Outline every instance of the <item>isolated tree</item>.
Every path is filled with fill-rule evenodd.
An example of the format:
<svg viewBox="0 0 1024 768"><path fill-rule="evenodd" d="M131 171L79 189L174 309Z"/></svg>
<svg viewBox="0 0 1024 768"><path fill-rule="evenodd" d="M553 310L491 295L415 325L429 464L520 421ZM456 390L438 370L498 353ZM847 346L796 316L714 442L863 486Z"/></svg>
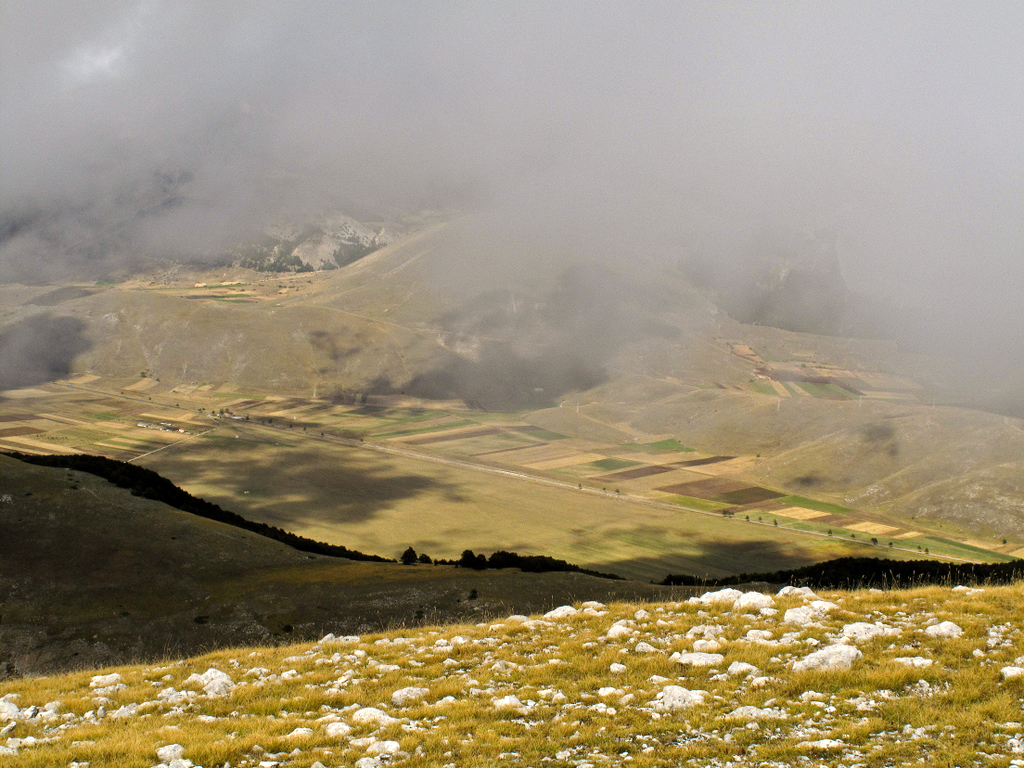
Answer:
<svg viewBox="0 0 1024 768"><path fill-rule="evenodd" d="M414 565L417 561L417 555L414 549L410 546L401 556L400 560L403 565Z"/></svg>
<svg viewBox="0 0 1024 768"><path fill-rule="evenodd" d="M420 554L418 560L420 564L428 565L432 565L432 560L428 555L424 554Z"/></svg>

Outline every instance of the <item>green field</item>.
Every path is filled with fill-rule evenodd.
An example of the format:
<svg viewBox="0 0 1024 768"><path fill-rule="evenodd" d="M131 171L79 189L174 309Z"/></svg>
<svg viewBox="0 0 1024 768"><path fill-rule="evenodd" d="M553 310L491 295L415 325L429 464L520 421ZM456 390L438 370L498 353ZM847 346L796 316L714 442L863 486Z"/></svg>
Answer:
<svg viewBox="0 0 1024 768"><path fill-rule="evenodd" d="M833 514L845 514L853 511L853 510L842 506L810 499L799 495L792 495L776 499L777 502L808 509Z"/></svg>

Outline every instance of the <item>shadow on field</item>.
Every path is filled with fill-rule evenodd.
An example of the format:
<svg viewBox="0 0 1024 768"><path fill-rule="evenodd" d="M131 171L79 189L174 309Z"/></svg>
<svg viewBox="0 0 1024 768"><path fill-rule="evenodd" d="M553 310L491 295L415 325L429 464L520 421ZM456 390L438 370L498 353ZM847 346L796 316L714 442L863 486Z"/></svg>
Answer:
<svg viewBox="0 0 1024 768"><path fill-rule="evenodd" d="M363 454L356 450L332 451L310 446L308 441L283 433L278 440L272 435L248 435L246 428L238 428L239 438L223 435L211 435L194 442L187 451L162 451L138 463L158 472L185 489L247 518L300 533L309 526L324 527L365 522L402 500L429 493L445 503L463 501L456 486L433 478L396 471L377 454Z"/></svg>
<svg viewBox="0 0 1024 768"><path fill-rule="evenodd" d="M90 348L92 344L84 336L84 324L79 319L68 317L54 317L46 312L26 319L7 328L0 335L0 390L28 387L66 376L71 373L75 358Z"/></svg>
<svg viewBox="0 0 1024 768"><path fill-rule="evenodd" d="M668 554L661 556L628 559L587 565L596 570L613 573L631 579L659 582L668 574L684 574L702 578L714 579L745 573L762 573L805 566L828 558L812 551L767 539L762 540L740 542L724 540L701 542L699 552L682 555ZM843 553L835 553L836 558Z"/></svg>

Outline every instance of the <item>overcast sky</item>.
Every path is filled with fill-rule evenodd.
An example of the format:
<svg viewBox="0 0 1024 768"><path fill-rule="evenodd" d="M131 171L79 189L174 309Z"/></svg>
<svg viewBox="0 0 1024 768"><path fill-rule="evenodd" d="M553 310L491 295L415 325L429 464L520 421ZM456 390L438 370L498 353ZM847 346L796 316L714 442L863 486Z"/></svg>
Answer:
<svg viewBox="0 0 1024 768"><path fill-rule="evenodd" d="M951 307L957 317L1016 322L1016 336L1024 336L1024 4L1017 2L648 2L310 2L4 0L0 56L0 211L72 210L50 221L47 240L25 229L0 246L0 263L61 265L62 249L87 246L104 258L112 228L135 251L184 253L216 247L284 211L297 216L331 203L378 212L429 205L476 211L578 249L629 260L630 241L668 257L706 231L726 239L767 226L835 226L849 283L912 302ZM152 190L154 174L189 174L183 205L137 216L139 190Z"/></svg>

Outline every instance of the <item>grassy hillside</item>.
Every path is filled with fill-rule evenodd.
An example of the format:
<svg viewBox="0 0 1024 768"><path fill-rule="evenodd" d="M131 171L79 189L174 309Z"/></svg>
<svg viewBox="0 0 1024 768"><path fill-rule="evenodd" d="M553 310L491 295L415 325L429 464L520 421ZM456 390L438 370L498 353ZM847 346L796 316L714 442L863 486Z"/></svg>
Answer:
<svg viewBox="0 0 1024 768"><path fill-rule="evenodd" d="M629 765L1000 766L1018 765L1024 745L1020 720L1024 649L1017 587L933 588L904 591L837 592L715 593L683 602L578 604L535 617L515 616L474 623L337 637L286 647L241 647L194 658L8 682L0 686L4 765L27 768L57 765L153 765L180 757L200 766L358 766Z"/></svg>
<svg viewBox="0 0 1024 768"><path fill-rule="evenodd" d="M525 574L515 570L477 572L448 566L404 566L388 563L369 563L310 554L258 535L171 508L160 502L138 497L95 476L77 471L34 466L0 455L0 627L0 677L114 663L245 643L273 643L335 631L343 634L510 611L539 610L566 599L647 597L660 591L651 585L598 579L579 574Z"/></svg>

